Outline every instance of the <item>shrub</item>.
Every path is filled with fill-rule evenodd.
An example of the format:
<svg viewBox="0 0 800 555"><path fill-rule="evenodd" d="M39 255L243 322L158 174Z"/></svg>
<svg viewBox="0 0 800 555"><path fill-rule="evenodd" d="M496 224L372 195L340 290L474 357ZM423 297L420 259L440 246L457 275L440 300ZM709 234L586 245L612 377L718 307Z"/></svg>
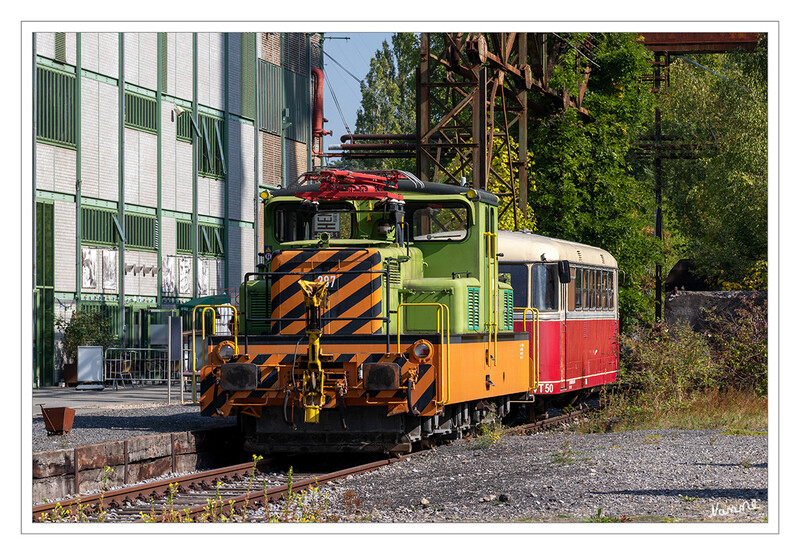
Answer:
<svg viewBox="0 0 800 555"><path fill-rule="evenodd" d="M751 299L744 299L744 307L734 310L733 314L719 314L712 310L708 312L706 317L710 324L710 331L707 336L719 368L718 381L728 387L743 391L753 391L761 395L767 395L768 361L767 306L757 304Z"/></svg>
<svg viewBox="0 0 800 555"><path fill-rule="evenodd" d="M56 316L55 327L64 333L63 345L66 361L77 361L77 351L79 346L96 346L109 347L115 342L110 319L100 313L81 310L76 310L68 321L62 315Z"/></svg>
<svg viewBox="0 0 800 555"><path fill-rule="evenodd" d="M693 391L700 390L717 385L716 380L719 370L711 348L703 335L693 331L685 322L669 328L660 322L651 326L637 328L634 333L620 337L622 361L621 381L628 384L640 394L645 394L655 405L680 403Z"/></svg>

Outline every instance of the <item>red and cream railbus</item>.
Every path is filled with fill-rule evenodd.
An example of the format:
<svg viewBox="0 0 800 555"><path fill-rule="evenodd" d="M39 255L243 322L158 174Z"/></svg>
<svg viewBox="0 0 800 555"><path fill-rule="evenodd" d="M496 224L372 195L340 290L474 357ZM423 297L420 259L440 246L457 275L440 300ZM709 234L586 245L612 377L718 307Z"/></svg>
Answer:
<svg viewBox="0 0 800 555"><path fill-rule="evenodd" d="M573 403L598 387L617 380L618 352L617 338L619 327L618 296L618 267L615 258L605 250L583 244L550 238L526 232L499 231L498 235L499 267L500 278L512 285L514 292L515 316L514 331L529 331L531 343L530 350L539 384L534 392L540 408Z"/></svg>

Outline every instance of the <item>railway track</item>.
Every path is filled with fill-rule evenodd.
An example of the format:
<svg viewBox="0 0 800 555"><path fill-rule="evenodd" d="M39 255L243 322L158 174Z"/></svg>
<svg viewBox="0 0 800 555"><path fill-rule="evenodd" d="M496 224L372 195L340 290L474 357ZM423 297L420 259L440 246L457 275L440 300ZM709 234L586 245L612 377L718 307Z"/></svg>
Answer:
<svg viewBox="0 0 800 555"><path fill-rule="evenodd" d="M406 457L379 460L330 472L300 473L270 472L267 461L262 460L194 473L183 476L109 490L57 502L33 506L32 517L34 522L47 521L94 521L119 522L142 521L173 521L179 517L184 521L230 519L232 514L243 520L248 509L254 515L261 511L259 519L264 519L264 508L287 497L290 491L295 493L352 475L369 472ZM583 406L576 410L513 428L510 433L534 433L577 419L601 406Z"/></svg>
<svg viewBox="0 0 800 555"><path fill-rule="evenodd" d="M515 428L517 430L522 433L532 433L538 431L546 430L558 425L575 420L589 413L602 408L602 404L595 406L591 406L583 405L577 409L563 414L552 417L539 420L535 422L521 425Z"/></svg>
<svg viewBox="0 0 800 555"><path fill-rule="evenodd" d="M284 499L290 491L296 493L348 476L369 472L399 459L386 459L325 473L285 473L265 472L265 461L237 465L102 492L63 501L33 506L33 522L48 521L121 522L144 521L188 521L229 520L232 514L246 520L245 512L250 509L251 515L263 510L267 505Z"/></svg>

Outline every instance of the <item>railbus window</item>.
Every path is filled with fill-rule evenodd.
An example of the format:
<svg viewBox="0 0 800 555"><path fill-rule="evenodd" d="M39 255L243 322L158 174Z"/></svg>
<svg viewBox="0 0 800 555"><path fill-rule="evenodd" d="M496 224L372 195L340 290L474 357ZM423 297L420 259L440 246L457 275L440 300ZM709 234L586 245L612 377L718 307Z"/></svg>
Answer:
<svg viewBox="0 0 800 555"><path fill-rule="evenodd" d="M602 270L595 270L595 289L596 305L595 305L598 310L602 310Z"/></svg>
<svg viewBox="0 0 800 555"><path fill-rule="evenodd" d="M577 310L581 310L583 306L583 274L584 270L580 268L576 268L575 273L575 277L574 281L575 285L575 304L574 308Z"/></svg>
<svg viewBox="0 0 800 555"><path fill-rule="evenodd" d="M615 275L612 271L610 274L609 291L609 306L611 310L615 310L615 299L616 295L615 286Z"/></svg>
<svg viewBox="0 0 800 555"><path fill-rule="evenodd" d="M558 290L559 282L556 264L535 264L532 266L531 283L531 305L539 310L550 311L558 309Z"/></svg>
<svg viewBox="0 0 800 555"><path fill-rule="evenodd" d="M514 295L514 303L516 307L528 307L528 267L523 264L499 264L498 270L502 282L506 277L513 289Z"/></svg>
<svg viewBox="0 0 800 555"><path fill-rule="evenodd" d="M608 310L608 272L603 270L602 275L602 306L604 310Z"/></svg>

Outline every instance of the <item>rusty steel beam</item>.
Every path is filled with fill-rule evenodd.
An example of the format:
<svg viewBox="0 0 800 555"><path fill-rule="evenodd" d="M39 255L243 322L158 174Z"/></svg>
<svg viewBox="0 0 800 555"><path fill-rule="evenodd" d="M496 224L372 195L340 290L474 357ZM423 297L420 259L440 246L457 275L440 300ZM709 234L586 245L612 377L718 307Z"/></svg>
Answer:
<svg viewBox="0 0 800 555"><path fill-rule="evenodd" d="M655 52L684 53L688 52L699 53L723 53L739 48L751 51L756 47L758 40L758 33L740 33L734 32L724 33L702 32L686 32L682 33L664 32L662 33L641 33L645 47Z"/></svg>

